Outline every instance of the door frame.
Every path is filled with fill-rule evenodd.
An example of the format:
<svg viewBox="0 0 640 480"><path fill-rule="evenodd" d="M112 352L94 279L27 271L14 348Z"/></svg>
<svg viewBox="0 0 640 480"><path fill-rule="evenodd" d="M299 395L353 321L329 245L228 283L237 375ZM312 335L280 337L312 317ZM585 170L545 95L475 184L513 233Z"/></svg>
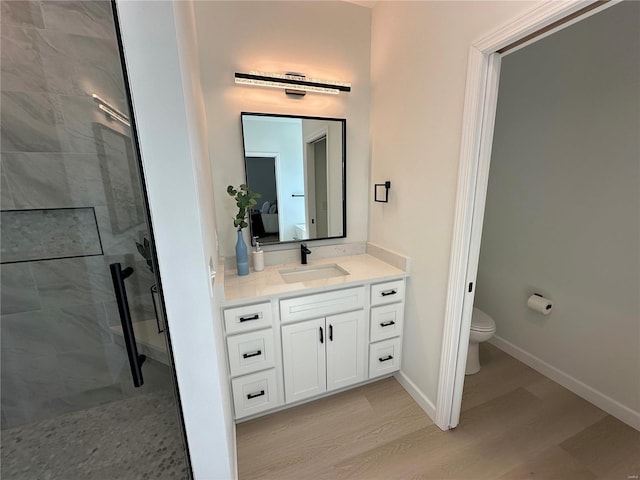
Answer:
<svg viewBox="0 0 640 480"><path fill-rule="evenodd" d="M278 235L279 239L282 231L280 209L282 204L281 199L281 193L279 188L280 182L280 152L251 151L245 153L245 177L248 186L248 179L246 157L252 157L273 158L274 160L276 191L276 198L278 213ZM253 238L250 239L252 246L253 244ZM251 229L251 235L253 235L253 229ZM259 202L258 205L262 206Z"/></svg>
<svg viewBox="0 0 640 480"><path fill-rule="evenodd" d="M316 224L311 224L311 218L316 219L317 206L315 201L316 197L315 184L315 155L314 144L323 138L325 138L327 152L325 156L329 156L329 130L328 126L324 126L308 135L304 139L304 159L305 195L305 220L307 232L309 239L313 239L317 237ZM329 162L327 157L326 165L326 170L327 182L329 178ZM329 197L329 191L326 196Z"/></svg>
<svg viewBox="0 0 640 480"><path fill-rule="evenodd" d="M578 0L574 2L548 2L483 37L470 46L467 74L453 236L450 262L435 422L443 431L455 428L459 423L475 285L479 256L497 100L502 52L508 47L511 53L616 4L622 0Z"/></svg>

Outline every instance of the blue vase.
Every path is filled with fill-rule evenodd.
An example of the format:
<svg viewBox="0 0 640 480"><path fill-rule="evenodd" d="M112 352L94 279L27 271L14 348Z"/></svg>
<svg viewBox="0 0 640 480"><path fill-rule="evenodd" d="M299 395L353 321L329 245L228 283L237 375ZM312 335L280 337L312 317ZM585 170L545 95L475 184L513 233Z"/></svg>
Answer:
<svg viewBox="0 0 640 480"><path fill-rule="evenodd" d="M237 233L236 254L237 270L237 274L240 276L249 275L248 250L243 238L242 230L238 230Z"/></svg>

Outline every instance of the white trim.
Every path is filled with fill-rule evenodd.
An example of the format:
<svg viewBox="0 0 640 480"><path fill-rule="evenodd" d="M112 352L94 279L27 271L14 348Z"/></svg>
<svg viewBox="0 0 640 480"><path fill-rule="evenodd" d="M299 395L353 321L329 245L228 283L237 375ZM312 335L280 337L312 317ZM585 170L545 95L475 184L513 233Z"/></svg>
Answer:
<svg viewBox="0 0 640 480"><path fill-rule="evenodd" d="M469 239L469 248L465 286L471 282L475 285L477 274L487 191L488 187L489 171L497 106L497 99L500 75L501 55L494 53L487 58L489 62L485 86L486 94L483 104L484 109L481 127L480 141L474 191L473 217ZM452 405L461 405L462 399L473 307L476 287L470 292L466 289L467 293L463 295L463 306L459 344ZM454 426L458 424L459 420L460 409L451 409L450 425ZM466 345L465 349L459 346Z"/></svg>
<svg viewBox="0 0 640 480"><path fill-rule="evenodd" d="M415 383L408 378L404 372L400 371L394 374L394 377L405 390L422 409L435 423L436 407L430 399L426 397L422 391L417 387Z"/></svg>
<svg viewBox="0 0 640 480"><path fill-rule="evenodd" d="M550 1L535 8L520 17L484 36L473 44L474 48L487 55L495 52L572 14L596 2L595 0L563 1ZM552 33L579 21L620 1L616 0L588 12L585 16L581 16L552 30ZM536 37L526 44L534 43L542 37Z"/></svg>
<svg viewBox="0 0 640 480"><path fill-rule="evenodd" d="M484 157L480 145L483 134L483 123L491 109L495 109L497 104L497 83L495 89L487 81L491 55L512 43L592 4L596 0L580 0L573 2L548 2L483 37L470 47L464 107L456 204L445 315L435 423L443 430L454 428L458 422L461 405L461 392L464 381L464 362L468 349L468 330L470 322L470 309L464 308L468 290L468 282L475 282L480 242L472 239L473 227L481 226L484 208L476 208L476 200L483 202L482 197L478 198L478 188L483 188L482 196L486 195L486 184L482 185L477 180L478 172L488 169L488 158ZM618 1L611 1L587 13L586 17L613 5ZM581 16L568 24L579 21ZM554 30L565 28L566 24Z"/></svg>
<svg viewBox="0 0 640 480"><path fill-rule="evenodd" d="M304 142L307 144L315 143L316 141L320 140L324 137L327 137L328 135L329 130L328 126L324 126L315 132L310 134L305 137Z"/></svg>
<svg viewBox="0 0 640 480"><path fill-rule="evenodd" d="M472 46L469 55L460 158L460 163L456 201L456 210L450 264L440 369L435 423L444 431L457 426L451 422L457 371L457 361L460 351L466 356L469 342L460 342L463 307L466 288L469 246L471 234L474 189L479 151L479 133L481 128L484 94L486 86L486 74L488 70L488 57Z"/></svg>
<svg viewBox="0 0 640 480"><path fill-rule="evenodd" d="M609 4L594 8L586 12L571 20L565 22L558 26L538 35L530 40L510 49L504 53L504 56L511 54L542 39L585 19L600 12L605 9L610 7L622 1L623 0L609 0ZM579 8L583 8L588 5L581 4Z"/></svg>
<svg viewBox="0 0 640 480"><path fill-rule="evenodd" d="M593 404L623 422L640 431L640 412L635 411L566 373L517 346L498 336L494 336L488 342L535 370Z"/></svg>

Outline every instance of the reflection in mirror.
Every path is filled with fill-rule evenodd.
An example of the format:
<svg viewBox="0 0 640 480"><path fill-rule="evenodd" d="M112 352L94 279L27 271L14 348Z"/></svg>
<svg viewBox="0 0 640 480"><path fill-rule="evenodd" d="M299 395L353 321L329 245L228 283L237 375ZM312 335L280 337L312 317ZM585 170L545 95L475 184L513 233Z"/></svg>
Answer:
<svg viewBox="0 0 640 480"><path fill-rule="evenodd" d="M258 204L250 214L251 235L262 244L271 244L318 239L346 237L345 139L346 125L345 119L248 113L241 114L243 132L246 178L249 189L261 195Z"/></svg>

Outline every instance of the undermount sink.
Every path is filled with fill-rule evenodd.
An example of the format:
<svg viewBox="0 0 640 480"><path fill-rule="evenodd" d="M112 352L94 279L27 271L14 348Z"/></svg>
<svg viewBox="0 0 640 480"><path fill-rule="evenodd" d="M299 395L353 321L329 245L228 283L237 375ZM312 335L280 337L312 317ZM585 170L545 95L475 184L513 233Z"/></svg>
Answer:
<svg viewBox="0 0 640 480"><path fill-rule="evenodd" d="M294 283L349 275L349 272L336 264L324 264L283 270L278 271L286 283Z"/></svg>

